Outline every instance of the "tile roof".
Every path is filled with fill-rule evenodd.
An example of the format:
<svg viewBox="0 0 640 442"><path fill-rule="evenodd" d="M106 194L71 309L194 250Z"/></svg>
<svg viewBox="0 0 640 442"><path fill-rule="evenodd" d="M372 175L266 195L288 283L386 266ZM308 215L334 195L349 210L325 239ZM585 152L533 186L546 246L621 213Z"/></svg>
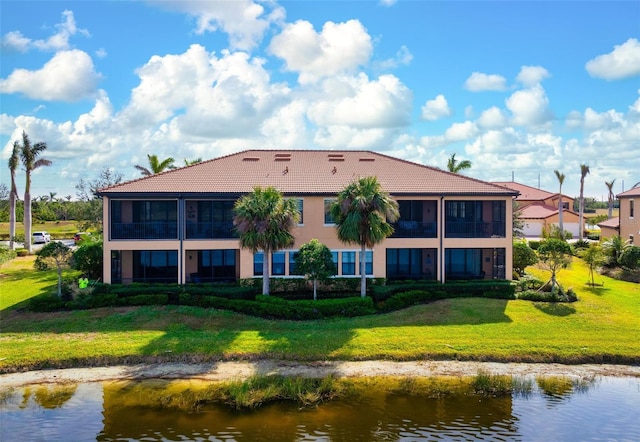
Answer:
<svg viewBox="0 0 640 442"><path fill-rule="evenodd" d="M369 151L287 150L247 150L185 167L142 178L101 189L100 195L147 193L186 194L216 193L221 194L238 194L250 192L255 186L273 186L285 194L335 194L356 178L376 175L384 190L392 194L471 195L517 195L516 191L458 174Z"/></svg>
<svg viewBox="0 0 640 442"><path fill-rule="evenodd" d="M640 196L640 184L639 182L636 186L626 191L616 195L618 198L622 196L623 197Z"/></svg>
<svg viewBox="0 0 640 442"><path fill-rule="evenodd" d="M515 199L520 200L524 200L541 201L549 198L559 193L555 192L550 192L515 182L492 182L493 184L512 189L520 192L520 195ZM565 197L572 199L574 199L563 195L563 199Z"/></svg>
<svg viewBox="0 0 640 442"><path fill-rule="evenodd" d="M618 228L620 223L619 218L620 217L611 217L613 218L609 219L597 224L597 225L601 227Z"/></svg>
<svg viewBox="0 0 640 442"><path fill-rule="evenodd" d="M550 206L539 204L533 204L524 207L523 209L519 210L520 217L524 219L544 219L549 217L558 213L558 209Z"/></svg>

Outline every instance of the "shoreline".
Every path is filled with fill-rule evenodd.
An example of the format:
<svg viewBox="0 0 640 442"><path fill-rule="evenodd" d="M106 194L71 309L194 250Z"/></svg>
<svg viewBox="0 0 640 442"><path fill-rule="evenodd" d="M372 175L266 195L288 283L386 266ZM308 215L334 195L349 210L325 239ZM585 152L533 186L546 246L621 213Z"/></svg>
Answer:
<svg viewBox="0 0 640 442"><path fill-rule="evenodd" d="M305 362L270 360L259 360L255 361L225 361L206 363L164 363L56 369L21 372L0 375L0 388L14 388L37 384L66 383L79 383L157 379L171 380L186 379L209 381L221 381L242 380L256 375L261 376L277 375L319 378L331 375L338 377L444 377L448 376L465 377L475 376L481 371L496 375L507 375L525 377L534 376L584 378L607 376L616 377L640 377L640 366L632 365L589 364L566 365L555 363L510 363L463 361L405 361L401 362L387 361L327 361Z"/></svg>

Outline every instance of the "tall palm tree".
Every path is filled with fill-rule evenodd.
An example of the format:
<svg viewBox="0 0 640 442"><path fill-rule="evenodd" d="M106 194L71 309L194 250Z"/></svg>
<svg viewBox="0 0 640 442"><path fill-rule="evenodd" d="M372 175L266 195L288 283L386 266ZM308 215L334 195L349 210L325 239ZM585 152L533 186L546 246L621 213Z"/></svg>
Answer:
<svg viewBox="0 0 640 442"><path fill-rule="evenodd" d="M177 168L173 165L174 159L170 157L162 161L158 159L157 155L148 154L149 168L143 166L137 165L133 166L137 169L145 176L149 176L160 173L166 170Z"/></svg>
<svg viewBox="0 0 640 442"><path fill-rule="evenodd" d="M15 140L13 147L12 154L9 160L9 165L11 180L10 199L10 207L9 234L10 238L9 246L11 250L15 250L15 245L14 238L16 234L16 205L18 198L17 188L15 178L16 170L20 161L20 144Z"/></svg>
<svg viewBox="0 0 640 442"><path fill-rule="evenodd" d="M448 161L447 168L449 172L458 173L464 170L468 169L472 167L472 163L468 160L464 160L460 161L455 158L456 154L454 153Z"/></svg>
<svg viewBox="0 0 640 442"><path fill-rule="evenodd" d="M583 240L584 224L584 182L586 175L590 173L590 169L588 165L584 164L580 164L581 174L580 184L579 205L579 240Z"/></svg>
<svg viewBox="0 0 640 442"><path fill-rule="evenodd" d="M559 189L559 200L558 204L559 218L559 227L560 233L564 238L563 223L563 215L562 192L562 186L564 182L565 178L565 174L562 173L557 170L553 170L560 184Z"/></svg>
<svg viewBox="0 0 640 442"><path fill-rule="evenodd" d="M269 264L271 252L294 245L295 239L291 231L298 222L300 218L297 199L285 199L279 191L272 187L265 188L255 187L252 192L238 199L234 206L234 214L233 224L240 237L240 247L252 250L254 254L261 250L264 254L263 265L263 294L269 295Z"/></svg>
<svg viewBox="0 0 640 442"><path fill-rule="evenodd" d="M39 158L40 154L48 148L46 142L39 142L32 145L27 134L23 131L23 142L20 148L20 157L26 173L26 179L24 199L24 218L25 240L28 252L32 253L31 237L32 221L30 188L31 186L31 175L32 171L40 167L51 165L51 161L43 158Z"/></svg>
<svg viewBox="0 0 640 442"><path fill-rule="evenodd" d="M613 205L615 198L615 196L613 192L613 187L615 183L616 179L614 179L610 182L605 182L606 187L607 185L608 191L608 219L612 219L613 209Z"/></svg>
<svg viewBox="0 0 640 442"><path fill-rule="evenodd" d="M395 222L399 217L398 203L382 190L382 186L374 176L359 179L349 184L337 194L337 198L331 206L330 211L335 223L339 240L347 244L359 244L361 248L360 257L361 297L366 297L366 288L365 255L367 247L371 248L376 244L380 243L393 233L393 227L386 221Z"/></svg>

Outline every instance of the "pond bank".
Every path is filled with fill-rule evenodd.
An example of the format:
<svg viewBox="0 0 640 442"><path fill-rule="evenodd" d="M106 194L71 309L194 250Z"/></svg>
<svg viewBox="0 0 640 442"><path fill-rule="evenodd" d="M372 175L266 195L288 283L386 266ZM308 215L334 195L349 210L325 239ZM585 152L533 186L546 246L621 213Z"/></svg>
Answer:
<svg viewBox="0 0 640 442"><path fill-rule="evenodd" d="M599 376L640 377L640 366L630 365L586 364L575 365L523 363L506 363L459 361L331 361L305 362L266 360L257 361L226 361L197 364L177 363L145 364L126 366L90 367L33 371L0 375L0 387L5 388L18 387L32 384L97 382L115 380L170 379L193 379L214 381L229 380L240 380L256 375L264 376L275 375L319 378L331 375L339 377L358 377L387 376L410 377L463 376L475 376L481 371L496 375L531 376L586 378Z"/></svg>

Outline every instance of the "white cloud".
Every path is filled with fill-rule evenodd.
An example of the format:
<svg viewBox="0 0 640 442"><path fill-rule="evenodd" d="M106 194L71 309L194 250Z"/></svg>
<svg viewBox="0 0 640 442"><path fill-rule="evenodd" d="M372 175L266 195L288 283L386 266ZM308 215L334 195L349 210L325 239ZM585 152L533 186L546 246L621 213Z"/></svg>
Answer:
<svg viewBox="0 0 640 442"><path fill-rule="evenodd" d="M60 51L70 49L69 38L78 33L88 36L89 32L85 29L79 29L76 24L73 12L68 10L62 12L63 21L55 26L57 32L44 40L33 40L24 36L18 31L12 31L6 34L2 38L2 46L5 48L25 52L32 48L43 51Z"/></svg>
<svg viewBox="0 0 640 442"><path fill-rule="evenodd" d="M264 59L250 58L247 53L223 51L220 58L210 54L201 45L192 45L185 53L176 55L155 56L137 71L141 83L133 89L131 101L120 117L131 125L146 124L156 124L175 118L174 124L177 129L194 135L231 138L256 132L262 121L290 91L283 84L270 84L270 77L263 67Z"/></svg>
<svg viewBox="0 0 640 442"><path fill-rule="evenodd" d="M403 45L396 53L394 57L383 61L377 64L377 68L383 70L387 70L394 69L402 65L409 65L413 59L413 56L407 47Z"/></svg>
<svg viewBox="0 0 640 442"><path fill-rule="evenodd" d="M454 123L447 129L443 135L429 136L425 136L420 139L420 145L424 148L431 149L448 145L454 143L471 139L479 135L479 130L475 123L468 121L460 123Z"/></svg>
<svg viewBox="0 0 640 442"><path fill-rule="evenodd" d="M507 119L502 110L494 106L490 108L482 112L482 113L476 123L481 127L487 129L494 129L504 127L507 123Z"/></svg>
<svg viewBox="0 0 640 442"><path fill-rule="evenodd" d="M390 6L394 5L397 1L398 0L379 0L379 2L381 5L389 7Z"/></svg>
<svg viewBox="0 0 640 442"><path fill-rule="evenodd" d="M592 77L601 78L607 80L617 80L640 75L640 43L636 38L631 38L621 45L616 45L611 53L599 55L586 63L585 67L587 71Z"/></svg>
<svg viewBox="0 0 640 442"><path fill-rule="evenodd" d="M440 94L436 98L432 100L428 100L422 108L421 117L424 120L432 121L436 120L440 118L451 116L452 112L444 95Z"/></svg>
<svg viewBox="0 0 640 442"><path fill-rule="evenodd" d="M512 94L506 101L506 105L513 115L513 123L517 125L532 127L542 125L550 121L551 115L548 108L549 102L544 90L541 86L538 85L531 88L517 91Z"/></svg>
<svg viewBox="0 0 640 442"><path fill-rule="evenodd" d="M276 35L272 40L269 47L270 53L284 60L286 71L299 72L299 82L304 84L313 83L324 77L353 72L358 67L368 62L373 48L371 38L360 22L354 19L343 23L326 22L321 32L317 33L309 21L299 20L292 24L286 25L280 34Z"/></svg>
<svg viewBox="0 0 640 442"><path fill-rule="evenodd" d="M322 88L317 97L310 103L308 115L312 122L320 126L349 126L357 128L389 128L409 125L410 119L412 94L410 90L393 75L384 75L375 80L369 80L364 73L356 77L338 77L325 80L322 84Z"/></svg>
<svg viewBox="0 0 640 442"><path fill-rule="evenodd" d="M187 13L195 17L197 21L196 33L215 32L219 29L228 34L231 49L249 50L255 48L262 39L264 34L271 24L281 22L284 18L285 13L283 8L274 2L256 2L249 0L219 1L181 0L172 0L151 3L158 6ZM273 7L270 11L265 11L265 6Z"/></svg>
<svg viewBox="0 0 640 442"><path fill-rule="evenodd" d="M520 71L517 77L517 81L518 81L526 87L531 87L539 84L545 79L550 77L549 72L544 68L540 66L522 66Z"/></svg>
<svg viewBox="0 0 640 442"><path fill-rule="evenodd" d="M502 91L506 89L506 79L500 75L492 74L488 74L477 72L473 72L470 77L466 80L464 85L465 89L475 92L482 91Z"/></svg>
<svg viewBox="0 0 640 442"><path fill-rule="evenodd" d="M56 101L74 102L92 95L96 90L97 85L102 77L99 73L95 72L93 63L88 54L79 50L70 50L56 53L41 69L34 71L23 69L16 69L5 79L0 79L0 93L20 93L32 99Z"/></svg>

